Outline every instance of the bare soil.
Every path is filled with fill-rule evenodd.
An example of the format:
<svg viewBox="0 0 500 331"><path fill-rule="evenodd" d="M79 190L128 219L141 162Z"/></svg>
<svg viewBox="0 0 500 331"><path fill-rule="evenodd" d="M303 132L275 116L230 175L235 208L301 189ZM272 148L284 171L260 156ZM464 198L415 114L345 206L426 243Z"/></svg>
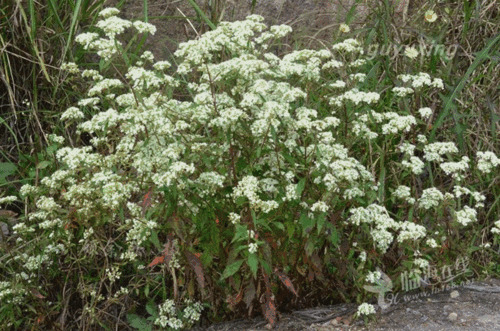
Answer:
<svg viewBox="0 0 500 331"><path fill-rule="evenodd" d="M289 330L307 330L322 331L345 330L400 330L425 331L452 330L489 331L500 330L500 279L492 279L484 281L477 282L444 291L434 291L438 293L406 302L400 302L392 306L384 312L378 311L375 319L365 325L362 319L355 320L356 304L343 304L298 311L288 314L283 314L274 329L282 331ZM267 322L262 318L244 319L212 325L204 330L215 331L246 330L250 331L269 330Z"/></svg>

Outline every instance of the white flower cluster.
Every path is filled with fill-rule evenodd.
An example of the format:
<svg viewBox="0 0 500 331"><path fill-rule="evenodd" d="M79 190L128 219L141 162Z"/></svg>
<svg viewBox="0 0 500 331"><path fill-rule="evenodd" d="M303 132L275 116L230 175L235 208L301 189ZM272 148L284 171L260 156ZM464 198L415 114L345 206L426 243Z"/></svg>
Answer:
<svg viewBox="0 0 500 331"><path fill-rule="evenodd" d="M159 315L154 322L155 325L159 325L163 328L170 328L176 330L185 328L190 326L198 321L201 316L201 311L203 310L203 306L199 302L192 303L188 300L186 300L186 306L182 312L179 312L182 319L178 317L177 307L176 309L175 302L171 299L167 299L163 304L159 305Z"/></svg>
<svg viewBox="0 0 500 331"><path fill-rule="evenodd" d="M455 215L456 221L462 225L462 226L466 226L469 224L477 221L477 211L474 209L467 206L463 206L465 207L461 210L456 212Z"/></svg>
<svg viewBox="0 0 500 331"><path fill-rule="evenodd" d="M373 284L377 284L381 278L381 276L382 276L380 271L375 271L373 272L369 272L365 279L368 282Z"/></svg>
<svg viewBox="0 0 500 331"><path fill-rule="evenodd" d="M357 105L361 103L372 104L378 102L380 98L380 94L375 92L364 92L357 89L352 89L336 97L330 98L330 104L335 105L339 107L343 105L344 101L349 101Z"/></svg>
<svg viewBox="0 0 500 331"><path fill-rule="evenodd" d="M19 199L15 196L8 196L0 198L0 204L7 204L18 200Z"/></svg>
<svg viewBox="0 0 500 331"><path fill-rule="evenodd" d="M428 210L428 209L437 207L444 198L444 196L437 188L433 187L431 188L425 189L422 193L421 197L418 199L418 203L419 207Z"/></svg>
<svg viewBox="0 0 500 331"><path fill-rule="evenodd" d="M392 88L392 92L397 96L400 97L406 97L406 96L411 94L415 92L414 91L412 88L406 87L396 87Z"/></svg>
<svg viewBox="0 0 500 331"><path fill-rule="evenodd" d="M411 156L408 160L404 160L400 163L405 167L411 169L412 173L416 175L419 175L423 173L424 168L425 164L424 163L419 157L415 156Z"/></svg>
<svg viewBox="0 0 500 331"><path fill-rule="evenodd" d="M351 209L350 211L352 215L347 220L355 225L359 225L362 223L366 223L372 225L371 235L378 248L384 253L393 241L394 237L390 230L396 231L400 228L400 224L390 217L385 207L376 204L372 204L367 207L360 207Z"/></svg>
<svg viewBox="0 0 500 331"><path fill-rule="evenodd" d="M404 221L406 222L401 223L400 226L401 231L400 232L397 239L399 243L401 243L406 240L414 240L414 241L419 239L425 237L426 233L426 229L424 226L416 224L412 222Z"/></svg>
<svg viewBox="0 0 500 331"><path fill-rule="evenodd" d="M432 116L433 112L433 110L431 108L427 107L423 107L418 110L418 112L420 115L422 119L426 120Z"/></svg>
<svg viewBox="0 0 500 331"><path fill-rule="evenodd" d="M279 205L276 201L272 200L266 201L261 200L258 195L261 189L259 186L259 181L256 177L252 176L244 176L238 184L238 186L234 189L233 194L234 199L241 197L246 197L250 203L251 207L256 209L260 209L264 212L267 213L279 207Z"/></svg>
<svg viewBox="0 0 500 331"><path fill-rule="evenodd" d="M496 167L500 165L500 159L493 153L488 151L486 152L477 152L477 157L478 161L477 166L481 173L489 173Z"/></svg>
<svg viewBox="0 0 500 331"><path fill-rule="evenodd" d="M458 153L458 150L456 146L453 142L438 142L426 145L423 150L424 152L424 158L428 161L432 161L443 162L442 156L445 154Z"/></svg>
<svg viewBox="0 0 500 331"><path fill-rule="evenodd" d="M366 303L364 303L359 306L356 314L359 316L364 315L369 315L374 314L376 313L375 308L372 304Z"/></svg>
<svg viewBox="0 0 500 331"><path fill-rule="evenodd" d="M469 163L470 159L466 156L463 156L461 161L457 162L445 162L440 164L440 168L448 175L452 175L452 177L458 180L459 180L463 179L464 173L465 171L469 169Z"/></svg>
<svg viewBox="0 0 500 331"><path fill-rule="evenodd" d="M410 187L402 185L401 185L397 187L397 189L391 194L396 198L404 200L410 204L414 204L415 202L415 198L412 198L411 195L411 191Z"/></svg>
<svg viewBox="0 0 500 331"><path fill-rule="evenodd" d="M412 87L415 88L420 88L424 86L428 86L437 88L441 89L445 88L442 80L438 78L432 79L430 75L426 73L420 72L419 74L415 75L406 74L400 75L399 74L398 79L402 80L404 83L411 82Z"/></svg>
<svg viewBox="0 0 500 331"><path fill-rule="evenodd" d="M159 306L159 317L155 320L154 324L160 326L164 328L168 327L176 330L184 328L184 323L176 316L177 314L175 303L172 299L167 299L164 303Z"/></svg>
<svg viewBox="0 0 500 331"><path fill-rule="evenodd" d="M357 53L362 54L365 52L358 41L354 39L350 38L339 43L335 44L332 46L332 50L339 51L347 53Z"/></svg>
<svg viewBox="0 0 500 331"><path fill-rule="evenodd" d="M495 234L500 235L500 219L494 223L494 225L491 230L491 233Z"/></svg>
<svg viewBox="0 0 500 331"><path fill-rule="evenodd" d="M106 255L112 267L106 273L106 282L117 282L121 271L144 268L144 251L155 231L165 231L164 220L199 220L209 209L221 216L227 215L226 233L244 226L251 210L259 221L248 233L247 250L256 254L260 243L255 235L285 213L293 219L293 215L336 212L337 198L351 200L348 221L355 232L368 228L374 245L384 253L394 241L419 240L425 237L426 229L412 222L397 222L388 214L396 209L391 198L366 206L360 197L366 196L369 202L379 193L376 178L380 158L371 159L381 145L390 150L386 162L393 162L400 169L399 161L393 161L391 153L402 157L401 165L418 175L423 173L424 163L415 151L423 151L425 161L438 161L443 171L451 175L465 173L467 159L457 162L444 162L443 155L459 152L453 142L427 144L425 137L409 134L417 125L417 119L407 111L375 111L368 108L379 101L381 94L370 90L362 90L364 74L356 71L370 64L356 57L363 53L359 42L349 38L327 50L299 50L281 57L265 50L273 40L288 34L292 28L285 26L266 27L261 16L253 15L240 22L223 22L197 39L181 44L175 55L175 78L164 73L171 65L166 61L155 62L152 53L146 51L121 79L106 78L94 70L85 70L81 74L93 84L86 97L62 114L61 119L75 122L78 132L91 136L86 147L61 147L55 153L61 169L40 181L39 187L24 185L19 193L30 200L36 209L14 227L22 242L32 240L34 233L39 234L36 253L20 255L19 259L31 275L55 261L69 244L79 243L75 248L98 259L103 253L98 249L103 233L112 234L119 251ZM132 23L116 18L117 9L108 9L101 12L103 19L98 25L105 35L85 32L76 38L84 49L95 51L107 61L121 48L117 35L130 26L141 33L154 33L153 26L140 22ZM198 319L201 306L194 306L179 314L172 299L160 305L160 315L154 323L162 328L183 328ZM424 86L441 88L442 82L425 74L400 78L412 86L396 88L393 93L404 95ZM435 188L427 188L421 195L416 213L424 213L449 197ZM403 171L401 184L392 194L412 205L415 201L410 192L420 192L420 187L410 187ZM478 154L478 168L486 173L498 165L498 159L486 153ZM482 194L455 185L455 198L467 195L477 202L476 208L486 200ZM182 273L179 243L175 238L170 266ZM456 213L458 222L472 222L472 213L466 208ZM201 228L184 221L186 234L197 235ZM360 305L360 314L375 313L372 305ZM354 146L353 151L368 151L363 155L354 157L347 146ZM300 194L298 180L306 180L307 189ZM366 247L359 247L361 261L367 260ZM316 100L310 90L322 91L322 98ZM423 119L431 116L428 109L418 111ZM388 141L400 141L399 153ZM177 100L178 91L187 91ZM435 242L428 241L428 247L437 246ZM333 58L339 53L343 62ZM97 288L89 279L88 287Z"/></svg>

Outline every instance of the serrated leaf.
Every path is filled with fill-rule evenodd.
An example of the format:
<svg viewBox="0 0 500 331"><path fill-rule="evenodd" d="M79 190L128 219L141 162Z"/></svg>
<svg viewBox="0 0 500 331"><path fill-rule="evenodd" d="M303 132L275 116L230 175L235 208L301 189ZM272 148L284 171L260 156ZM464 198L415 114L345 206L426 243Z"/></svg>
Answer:
<svg viewBox="0 0 500 331"><path fill-rule="evenodd" d="M44 169L52 163L49 161L42 161L35 167L38 169Z"/></svg>
<svg viewBox="0 0 500 331"><path fill-rule="evenodd" d="M302 214L299 221L303 229L303 233L305 233L313 228L315 223L315 220L308 217L306 213Z"/></svg>
<svg viewBox="0 0 500 331"><path fill-rule="evenodd" d="M252 273L254 277L255 278L257 274L258 266L258 262L257 255L255 254L249 254L247 261L248 266L249 266Z"/></svg>
<svg viewBox="0 0 500 331"><path fill-rule="evenodd" d="M259 259L261 265L265 272L269 274L272 272L271 266L263 259Z"/></svg>
<svg viewBox="0 0 500 331"><path fill-rule="evenodd" d="M134 328L142 331L145 330L149 330L150 328L150 326L148 322L144 319L135 314L127 314L127 318L129 322L130 326Z"/></svg>
<svg viewBox="0 0 500 331"><path fill-rule="evenodd" d="M146 305L146 310L149 314L153 316L157 315L156 307L153 301L149 301Z"/></svg>
<svg viewBox="0 0 500 331"><path fill-rule="evenodd" d="M333 226L330 227L331 233L329 237L330 242L335 246L338 246L339 240L339 235L337 230L335 226L331 225Z"/></svg>
<svg viewBox="0 0 500 331"><path fill-rule="evenodd" d="M151 235L149 239L150 241L158 250L161 249L161 244L160 244L158 236L157 231L153 230L151 231Z"/></svg>
<svg viewBox="0 0 500 331"><path fill-rule="evenodd" d="M0 162L0 179L4 179L8 176L12 175L13 174L17 171L17 168L15 164L14 163Z"/></svg>
<svg viewBox="0 0 500 331"><path fill-rule="evenodd" d="M285 230L285 226L283 225L284 224L278 221L276 221L272 223L275 227L283 231Z"/></svg>
<svg viewBox="0 0 500 331"><path fill-rule="evenodd" d="M317 221L316 223L317 227L317 231L318 235L320 234L322 229L323 229L323 225L325 224L326 218L324 214L317 216Z"/></svg>
<svg viewBox="0 0 500 331"><path fill-rule="evenodd" d="M247 236L247 230L246 226L238 225L237 224L235 234L231 242L232 243L242 238L248 237Z"/></svg>
<svg viewBox="0 0 500 331"><path fill-rule="evenodd" d="M298 183L296 187L296 193L299 198L301 196L303 191L305 187L306 179L304 178L302 178Z"/></svg>
<svg viewBox="0 0 500 331"><path fill-rule="evenodd" d="M234 262L226 267L223 273L222 278L223 279L227 278L233 275L239 270L241 266L244 261L241 259Z"/></svg>

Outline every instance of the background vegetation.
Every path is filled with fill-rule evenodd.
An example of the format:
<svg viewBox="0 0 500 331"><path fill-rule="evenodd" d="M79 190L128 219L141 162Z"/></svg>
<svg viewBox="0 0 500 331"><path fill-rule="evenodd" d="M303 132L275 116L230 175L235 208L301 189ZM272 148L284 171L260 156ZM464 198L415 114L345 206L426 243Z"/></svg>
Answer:
<svg viewBox="0 0 500 331"><path fill-rule="evenodd" d="M446 89L433 99L438 113L429 130L431 138L437 141L455 141L462 154L474 159L476 150L490 150L499 156L500 148L497 135L500 123L498 92L500 35L498 3L494 1L411 1L407 17L403 19L396 16L389 1L369 2L364 22L356 22L356 8L362 5L361 1L355 1L347 12L345 21L350 27L350 33L342 33L334 29L329 40L315 38L317 31L305 27L276 47L277 53L306 47L316 47L352 36L364 41L368 50L370 45L378 44L380 50L392 50L385 54L381 52L374 57L373 77L383 77L382 84L395 82L397 74L423 71L444 79ZM51 134L61 135L72 145L77 146L81 144L72 128L59 120L62 111L75 103L88 87L88 83L78 78L68 78L67 73L60 69L63 62L73 61L83 68L107 69L97 58L90 56L74 43L74 36L96 23L98 12L107 5L107 1L51 0L42 3L30 0L6 0L0 6L0 197L17 194L23 184L38 185L40 180L59 168L54 155L58 145L49 138ZM499 275L498 242L494 242L489 231L498 217L500 208L499 177L497 172L488 188L477 183L478 188L488 193L485 211L481 216L481 230L469 234L466 241L454 244L453 251L441 257L445 263L460 255L470 256L475 276ZM177 24L181 22L201 32L208 31L217 25L230 5L224 1L201 1L187 0L184 5L191 10L174 16L148 17L148 0L143 0L141 19L156 24ZM23 326L35 325L55 327L55 317L68 298L61 286L58 293L34 293L34 314L21 321ZM433 53L412 60L403 56L395 56L393 50L404 45L427 45L440 44L447 49L456 45L456 52L449 59L441 53ZM314 285L307 285L315 295L307 304L355 300L349 287L337 282L338 296L323 297L314 291ZM10 228L28 207L19 201L0 211L0 220ZM17 252L16 244L2 234L1 248L6 253L0 260L0 265ZM131 59L144 51L145 39L136 38L127 50ZM439 15L435 23L425 22L424 12L431 8ZM112 75L119 76L126 69L126 63L116 63ZM241 309L210 317L212 320L242 313ZM0 320L8 321L8 312L3 305L0 309ZM40 297L49 297L58 304L50 307ZM12 271L2 265L2 278L8 278ZM446 179L436 178L436 186L446 187ZM124 5L126 1L113 1L117 9ZM489 247L483 247L488 242L493 244Z"/></svg>

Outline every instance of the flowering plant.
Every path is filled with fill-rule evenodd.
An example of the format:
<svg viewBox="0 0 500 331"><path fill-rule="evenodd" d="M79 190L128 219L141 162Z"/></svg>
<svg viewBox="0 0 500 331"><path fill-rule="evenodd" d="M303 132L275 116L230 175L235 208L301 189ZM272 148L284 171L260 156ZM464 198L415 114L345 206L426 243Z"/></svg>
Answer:
<svg viewBox="0 0 500 331"><path fill-rule="evenodd" d="M86 97L60 115L82 137L80 146L60 146L56 154L60 169L42 180L38 187L24 185L20 193L30 201L30 210L24 221L14 226L18 245L28 243L22 253L8 260L23 270L9 281L14 290L5 296L12 302L26 302L31 289L46 293L72 286L77 308L86 323L110 323L108 310L120 308L129 311L150 297L157 298L163 315L155 323L173 328L182 324L169 310L184 297L209 303L214 315L226 308L235 311L243 309L242 297L249 311L260 302L271 325L276 321L276 306L308 291L320 295L328 288L330 297L347 296L346 287L359 290L376 265L389 274L405 268L421 270L429 258L447 243L462 236L465 227L476 226L486 202L485 192L468 187L469 183L486 182L477 187L486 187L495 175L500 160L491 152L477 152L477 165L467 157L460 158L454 142L429 142L426 135L434 111L420 104L433 89L444 89L443 81L424 73L400 75L391 88L376 87L370 61L363 58L363 49L356 39L347 39L325 50L302 49L278 57L273 50L273 43L292 31L285 25L266 27L261 16L253 15L240 22L223 22L214 30L181 45L175 54L176 68L171 71L169 61L155 61L151 52L144 52L121 78L107 78L95 70L84 70L80 74L93 82ZM101 32L83 33L75 39L87 50L96 52L104 61L126 56L118 36L128 27L140 33L154 33L154 26L120 19L115 9L106 9L97 25ZM38 278L39 270L51 268L50 276ZM372 306L364 305L359 314L372 314ZM472 168L485 174L482 179L473 176ZM80 72L75 66L66 65L72 72Z"/></svg>

